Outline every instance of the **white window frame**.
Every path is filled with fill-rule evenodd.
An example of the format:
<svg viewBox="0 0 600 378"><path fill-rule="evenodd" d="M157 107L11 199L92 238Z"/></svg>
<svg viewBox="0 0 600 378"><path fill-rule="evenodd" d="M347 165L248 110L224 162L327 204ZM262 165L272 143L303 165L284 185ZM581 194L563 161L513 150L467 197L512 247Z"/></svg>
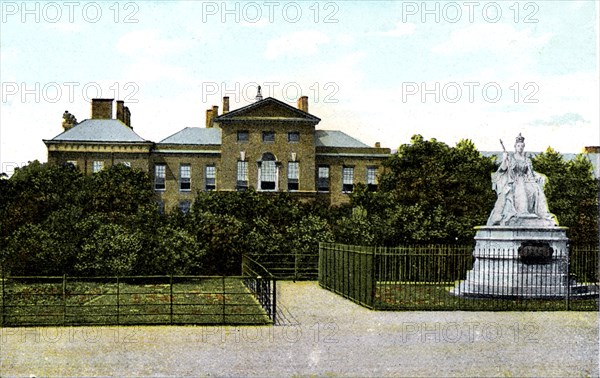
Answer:
<svg viewBox="0 0 600 378"><path fill-rule="evenodd" d="M205 191L212 191L216 190L216 184L217 174L216 165L212 164L205 166Z"/></svg>
<svg viewBox="0 0 600 378"><path fill-rule="evenodd" d="M367 169L366 173L367 177L366 176L367 187L371 190L372 188L374 192L377 190L378 183L377 178L377 167L372 166L368 166Z"/></svg>
<svg viewBox="0 0 600 378"><path fill-rule="evenodd" d="M345 193L352 193L354 189L354 167L347 166L343 166L342 169L342 192ZM348 186L350 186L349 190L348 191Z"/></svg>
<svg viewBox="0 0 600 378"><path fill-rule="evenodd" d="M154 187L155 191L165 191L166 189L166 164L155 164L154 169Z"/></svg>
<svg viewBox="0 0 600 378"><path fill-rule="evenodd" d="M322 192L329 192L331 183L330 182L330 167L326 165L322 165L317 167L317 191ZM322 180L327 180L327 187L328 188L324 189L319 186L319 180L323 179Z"/></svg>
<svg viewBox="0 0 600 378"><path fill-rule="evenodd" d="M180 164L179 171L179 191L184 192L190 192L191 190L191 165L186 163L187 164Z"/></svg>
<svg viewBox="0 0 600 378"><path fill-rule="evenodd" d="M102 161L93 161L92 164L92 171L93 173L97 173L104 169L104 162Z"/></svg>
<svg viewBox="0 0 600 378"><path fill-rule="evenodd" d="M288 180L288 191L298 191L299 189L299 177L300 171L299 162L295 161L293 162L288 162L288 168L287 172ZM290 189L290 185L294 185L295 183L296 188L294 189Z"/></svg>
<svg viewBox="0 0 600 378"><path fill-rule="evenodd" d="M244 160L238 160L237 165L237 175L236 186L237 190L244 190L248 188L248 162Z"/></svg>

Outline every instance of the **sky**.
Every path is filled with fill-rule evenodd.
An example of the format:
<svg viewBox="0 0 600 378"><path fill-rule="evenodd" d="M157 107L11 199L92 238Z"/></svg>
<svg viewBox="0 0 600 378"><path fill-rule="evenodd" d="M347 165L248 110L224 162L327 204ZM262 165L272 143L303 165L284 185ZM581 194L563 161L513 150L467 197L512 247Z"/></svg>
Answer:
<svg viewBox="0 0 600 378"><path fill-rule="evenodd" d="M90 98L123 99L132 112L132 127L141 137L157 142L186 127L204 127L205 110L214 105L221 107L222 96L230 96L231 110L253 103L257 86L261 84L264 97L270 96L295 106L298 96L309 96L309 112L322 119L317 128L340 130L372 146L377 142L394 150L417 134L453 145L462 139L471 139L480 151L501 151L500 138L510 150L518 133L523 133L528 151L543 151L549 146L563 153L581 152L583 146L600 146L598 36L599 2L591 1L256 1L232 2L214 1L65 1L43 2L1 1L0 40L0 172L7 172L34 160L47 161L47 151L42 139L51 139L62 132L62 114L66 109L80 121L90 117Z"/></svg>

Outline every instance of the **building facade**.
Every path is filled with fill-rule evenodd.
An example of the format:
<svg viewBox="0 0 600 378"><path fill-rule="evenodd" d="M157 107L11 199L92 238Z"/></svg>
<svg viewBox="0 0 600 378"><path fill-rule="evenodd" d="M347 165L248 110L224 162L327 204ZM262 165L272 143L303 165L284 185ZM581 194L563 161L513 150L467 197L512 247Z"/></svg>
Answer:
<svg viewBox="0 0 600 378"><path fill-rule="evenodd" d="M89 175L113 164L124 164L150 173L159 206L168 211L176 207L185 211L190 208L197 191L242 191L251 188L264 193L287 192L303 200L316 201L336 205L349 202L349 195L358 183L363 183L371 190L376 190L379 176L383 169L382 164L390 155L390 150L379 146L371 147L340 131L316 129L320 119L308 112L308 97L300 97L296 108L271 97L263 99L259 91L255 103L230 111L228 97L223 98L222 114L217 105L207 110L205 127L188 127L156 143L144 139L134 132L131 123L131 113L121 100L116 102L116 116L113 120L113 99L92 99L92 118L78 123L74 117L65 111L63 126L64 132L52 139L44 141L48 149L48 162L56 164L72 163Z"/></svg>

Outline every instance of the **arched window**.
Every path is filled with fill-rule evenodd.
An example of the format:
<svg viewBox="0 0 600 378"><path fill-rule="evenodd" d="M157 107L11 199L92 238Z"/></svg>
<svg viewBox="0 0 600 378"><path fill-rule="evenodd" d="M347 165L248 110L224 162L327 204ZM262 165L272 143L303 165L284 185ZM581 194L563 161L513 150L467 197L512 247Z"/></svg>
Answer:
<svg viewBox="0 0 600 378"><path fill-rule="evenodd" d="M279 171L275 156L272 153L268 152L262 155L261 159L258 163L258 186L259 190L266 191L278 191L278 181Z"/></svg>

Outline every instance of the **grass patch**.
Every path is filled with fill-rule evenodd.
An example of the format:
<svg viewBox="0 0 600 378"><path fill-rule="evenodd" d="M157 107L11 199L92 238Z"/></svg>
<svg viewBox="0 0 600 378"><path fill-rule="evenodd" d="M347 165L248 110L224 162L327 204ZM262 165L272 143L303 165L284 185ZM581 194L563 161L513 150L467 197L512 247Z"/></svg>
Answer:
<svg viewBox="0 0 600 378"><path fill-rule="evenodd" d="M455 283L442 284L438 283L378 283L375 294L374 307L381 310L466 310L489 311L554 311L567 310L567 301L563 299L511 299L489 298L473 298L459 297L451 294L450 290L455 287ZM593 311L598 310L598 298L594 299L571 299L568 304L570 310Z"/></svg>
<svg viewBox="0 0 600 378"><path fill-rule="evenodd" d="M175 278L171 286L168 278L160 278L122 278L117 285L116 279L78 279L78 281L69 281L63 286L62 279L48 279L43 282L29 282L17 279L7 279L4 283L3 310L3 326L56 325L101 325L134 324L265 324L272 323L265 311L245 285L241 278Z"/></svg>

